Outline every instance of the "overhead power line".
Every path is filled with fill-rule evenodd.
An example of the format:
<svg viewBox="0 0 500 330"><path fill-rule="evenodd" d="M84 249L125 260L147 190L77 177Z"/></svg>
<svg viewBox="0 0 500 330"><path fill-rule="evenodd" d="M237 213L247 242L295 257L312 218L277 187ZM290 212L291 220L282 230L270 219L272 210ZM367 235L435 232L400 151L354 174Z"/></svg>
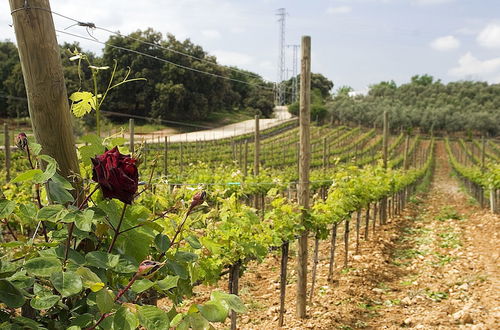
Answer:
<svg viewBox="0 0 500 330"><path fill-rule="evenodd" d="M176 63L157 56L142 52L132 49L120 46L114 45L108 42L104 42L97 39L93 37L88 37L56 29L56 32L68 35L85 40L101 44L113 48L118 49L154 59L169 64L191 71L223 79L231 81L245 84L253 86L257 86L263 89L274 90L274 88L259 84L245 81L205 71L197 69Z"/></svg>

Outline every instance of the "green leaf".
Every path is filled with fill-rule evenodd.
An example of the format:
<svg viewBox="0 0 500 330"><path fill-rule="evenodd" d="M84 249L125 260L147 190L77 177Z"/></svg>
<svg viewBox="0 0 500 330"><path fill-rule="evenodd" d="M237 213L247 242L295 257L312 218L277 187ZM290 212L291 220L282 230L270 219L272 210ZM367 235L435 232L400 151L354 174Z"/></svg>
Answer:
<svg viewBox="0 0 500 330"><path fill-rule="evenodd" d="M92 227L92 222L94 215L94 211L89 209L88 209L83 212L76 215L75 222L76 227L81 230L87 232L91 231Z"/></svg>
<svg viewBox="0 0 500 330"><path fill-rule="evenodd" d="M31 298L30 305L35 309L40 310L44 309L48 309L55 305L60 299L60 296L48 294L49 295L35 296L32 300Z"/></svg>
<svg viewBox="0 0 500 330"><path fill-rule="evenodd" d="M90 288L92 292L97 292L103 288L104 284L100 278L93 272L89 269L85 267L79 267L75 272L79 275L81 276L83 285L86 288Z"/></svg>
<svg viewBox="0 0 500 330"><path fill-rule="evenodd" d="M69 327L65 330L79 330L83 329L79 326L74 325Z"/></svg>
<svg viewBox="0 0 500 330"><path fill-rule="evenodd" d="M41 175L44 173L39 169L32 169L22 173L12 180L11 183L16 183L25 181L29 181L33 180L36 175Z"/></svg>
<svg viewBox="0 0 500 330"><path fill-rule="evenodd" d="M145 327L148 330L168 330L170 327L170 321L167 313L155 306L146 305L144 306L138 306L138 315L141 325Z"/></svg>
<svg viewBox="0 0 500 330"><path fill-rule="evenodd" d="M169 247L171 243L171 242L168 236L163 234L159 234L155 237L154 241L157 248L161 253L166 252Z"/></svg>
<svg viewBox="0 0 500 330"><path fill-rule="evenodd" d="M58 272L51 275L50 279L54 287L63 297L68 297L80 293L83 287L81 279L79 275L70 271L65 272Z"/></svg>
<svg viewBox="0 0 500 330"><path fill-rule="evenodd" d="M92 93L88 92L74 92L69 98L72 102L71 108L73 112L76 117L81 117L90 112L96 108L96 99Z"/></svg>
<svg viewBox="0 0 500 330"><path fill-rule="evenodd" d="M56 172L57 168L57 164L55 160L51 157L46 155L41 155L40 158L42 159L47 163L45 167L45 171L43 173L35 174L34 178L33 179L35 183L44 183L50 179Z"/></svg>
<svg viewBox="0 0 500 330"><path fill-rule="evenodd" d="M156 284L160 289L165 291L175 287L177 287L178 279L179 281L179 276L174 276L168 275L168 276L161 280L156 282Z"/></svg>
<svg viewBox="0 0 500 330"><path fill-rule="evenodd" d="M198 249L202 248L202 245L196 236L191 235L185 238L185 239L193 249Z"/></svg>
<svg viewBox="0 0 500 330"><path fill-rule="evenodd" d="M70 203L74 201L74 197L68 191L61 183L53 181L54 177L52 177L52 178L48 183L48 190L50 199L54 202L62 204Z"/></svg>
<svg viewBox="0 0 500 330"><path fill-rule="evenodd" d="M177 251L174 257L176 261L190 263L188 262L193 262L197 260L198 259L198 255L197 254L185 251Z"/></svg>
<svg viewBox="0 0 500 330"><path fill-rule="evenodd" d="M16 206L16 204L15 202L3 199L1 200L0 201L0 219L5 218L6 218L12 213Z"/></svg>
<svg viewBox="0 0 500 330"><path fill-rule="evenodd" d="M74 190L74 188L68 180L59 174L57 173L56 172L52 178L51 178L53 182L59 185L64 189L67 190Z"/></svg>
<svg viewBox="0 0 500 330"><path fill-rule="evenodd" d="M152 287L155 283L151 281L148 279L143 279L135 281L131 287L132 290L137 293L140 293Z"/></svg>
<svg viewBox="0 0 500 330"><path fill-rule="evenodd" d="M114 329L127 330L135 330L139 325L139 321L137 317L134 313L130 312L128 308L127 308L123 306L122 307L118 309L114 316L113 327Z"/></svg>
<svg viewBox="0 0 500 330"><path fill-rule="evenodd" d="M215 301L210 301L202 305L197 306L199 310L203 317L205 317L208 321L213 322L224 322L228 315L229 311L222 303Z"/></svg>
<svg viewBox="0 0 500 330"><path fill-rule="evenodd" d="M193 314L191 314L187 316L190 325L193 330L209 330L210 328L210 324L207 319L204 318L201 314L197 313Z"/></svg>
<svg viewBox="0 0 500 330"><path fill-rule="evenodd" d="M24 265L24 267L29 274L42 277L49 277L54 273L61 272L62 268L62 265L59 259L55 257L39 257L28 260Z"/></svg>
<svg viewBox="0 0 500 330"><path fill-rule="evenodd" d="M94 317L93 315L88 313L84 313L75 317L75 318L71 320L71 326L75 326L81 328L85 328L89 326L94 319Z"/></svg>
<svg viewBox="0 0 500 330"><path fill-rule="evenodd" d="M29 142L30 150L32 155L39 155L42 149L42 146L39 144L32 141Z"/></svg>
<svg viewBox="0 0 500 330"><path fill-rule="evenodd" d="M239 297L233 294L223 293L225 292L219 291L213 291L211 295L211 299L214 301L222 301L226 303L231 309L238 313L245 313L247 310L246 306L243 303Z"/></svg>
<svg viewBox="0 0 500 330"><path fill-rule="evenodd" d="M168 268L169 268L177 275L182 279L187 279L189 274L188 273L187 269L182 265L174 261L170 260L166 264Z"/></svg>
<svg viewBox="0 0 500 330"><path fill-rule="evenodd" d="M107 289L104 289L97 292L96 298L96 302L99 310L102 314L111 311L114 307L114 300L115 298L112 291Z"/></svg>
<svg viewBox="0 0 500 330"><path fill-rule="evenodd" d="M4 279L0 279L0 301L4 303L11 308L16 308L20 307L24 304L25 300L23 295L20 290L16 288L13 284L8 281Z"/></svg>
<svg viewBox="0 0 500 330"><path fill-rule="evenodd" d="M48 205L40 209L37 214L37 220L47 220L52 222L56 222L63 218L68 212L63 205L57 204L53 204L55 205Z"/></svg>
<svg viewBox="0 0 500 330"><path fill-rule="evenodd" d="M115 255L100 251L92 251L85 256L87 263L88 264L95 267L100 268L106 269L113 268L118 265L119 259L120 261L120 257L119 255Z"/></svg>

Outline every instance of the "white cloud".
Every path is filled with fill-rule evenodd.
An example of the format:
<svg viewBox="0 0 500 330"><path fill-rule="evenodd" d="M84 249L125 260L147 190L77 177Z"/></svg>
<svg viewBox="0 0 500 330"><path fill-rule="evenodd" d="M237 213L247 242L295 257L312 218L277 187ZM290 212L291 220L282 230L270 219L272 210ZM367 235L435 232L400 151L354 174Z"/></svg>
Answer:
<svg viewBox="0 0 500 330"><path fill-rule="evenodd" d="M460 40L455 37L451 35L447 35L449 36L440 37L433 40L430 44L431 47L436 50L441 51L447 51L451 50L456 49L460 46Z"/></svg>
<svg viewBox="0 0 500 330"><path fill-rule="evenodd" d="M458 66L453 68L449 70L449 74L456 77L471 77L469 76L479 77L483 79L497 75L500 73L500 57L498 57L486 60L481 60L476 58L469 52L468 52L460 58L458 62Z"/></svg>
<svg viewBox="0 0 500 330"><path fill-rule="evenodd" d="M455 1L456 0L413 0L414 3L418 5L435 5L447 3Z"/></svg>
<svg viewBox="0 0 500 330"><path fill-rule="evenodd" d="M482 46L488 48L500 48L500 24L490 23L492 24L487 25L478 35L476 41Z"/></svg>
<svg viewBox="0 0 500 330"><path fill-rule="evenodd" d="M208 30L203 30L202 29L201 34L208 39L220 39L221 37L220 31L212 29L206 29Z"/></svg>
<svg viewBox="0 0 500 330"><path fill-rule="evenodd" d="M231 51L217 50L212 52L217 58L219 63L226 65L242 66L246 66L251 64L255 62L253 57L246 54Z"/></svg>
<svg viewBox="0 0 500 330"><path fill-rule="evenodd" d="M344 5L345 6L330 7L327 9L327 13L332 15L341 14L346 14L351 12L352 11L352 7Z"/></svg>

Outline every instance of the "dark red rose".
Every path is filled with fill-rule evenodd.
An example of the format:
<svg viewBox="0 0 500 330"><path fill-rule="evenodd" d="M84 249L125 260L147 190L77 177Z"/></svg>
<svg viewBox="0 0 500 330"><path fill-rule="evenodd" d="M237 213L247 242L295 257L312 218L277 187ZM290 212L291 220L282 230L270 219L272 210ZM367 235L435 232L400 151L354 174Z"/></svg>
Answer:
<svg viewBox="0 0 500 330"><path fill-rule="evenodd" d="M97 156L91 159L93 164L93 180L99 184L105 198L115 198L127 204L131 204L138 187L138 172L136 164L136 160L128 155L124 155L119 152L117 147L110 150L106 150L104 154Z"/></svg>
<svg viewBox="0 0 500 330"><path fill-rule="evenodd" d="M23 131L16 136L15 141L18 148L22 150L25 150L28 145L28 140L26 135Z"/></svg>
<svg viewBox="0 0 500 330"><path fill-rule="evenodd" d="M200 191L202 192L197 192L193 197L191 204L191 208L193 208L197 206L202 204L205 200L206 196L206 192L204 191Z"/></svg>

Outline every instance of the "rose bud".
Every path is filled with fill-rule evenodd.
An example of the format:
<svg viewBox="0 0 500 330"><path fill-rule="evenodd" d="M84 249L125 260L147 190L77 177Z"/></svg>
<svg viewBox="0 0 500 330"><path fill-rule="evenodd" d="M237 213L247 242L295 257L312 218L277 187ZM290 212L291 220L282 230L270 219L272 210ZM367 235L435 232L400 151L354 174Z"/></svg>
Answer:
<svg viewBox="0 0 500 330"><path fill-rule="evenodd" d="M206 192L204 191L200 191L202 192L197 192L193 197L191 204L191 208L193 208L197 206L202 204L205 200L206 196Z"/></svg>
<svg viewBox="0 0 500 330"><path fill-rule="evenodd" d="M15 139L15 142L18 148L22 150L25 150L28 145L28 140L26 134L23 132L22 132L18 134Z"/></svg>
<svg viewBox="0 0 500 330"><path fill-rule="evenodd" d="M143 276L150 276L153 274L162 267L164 263L162 263L155 261L149 260L145 260L140 263L137 273L137 274Z"/></svg>
<svg viewBox="0 0 500 330"><path fill-rule="evenodd" d="M128 155L124 155L119 152L117 147L110 150L106 150L104 154L91 158L93 165L93 180L98 183L105 198L115 198L127 204L131 204L138 187L138 172L136 164L136 160Z"/></svg>

